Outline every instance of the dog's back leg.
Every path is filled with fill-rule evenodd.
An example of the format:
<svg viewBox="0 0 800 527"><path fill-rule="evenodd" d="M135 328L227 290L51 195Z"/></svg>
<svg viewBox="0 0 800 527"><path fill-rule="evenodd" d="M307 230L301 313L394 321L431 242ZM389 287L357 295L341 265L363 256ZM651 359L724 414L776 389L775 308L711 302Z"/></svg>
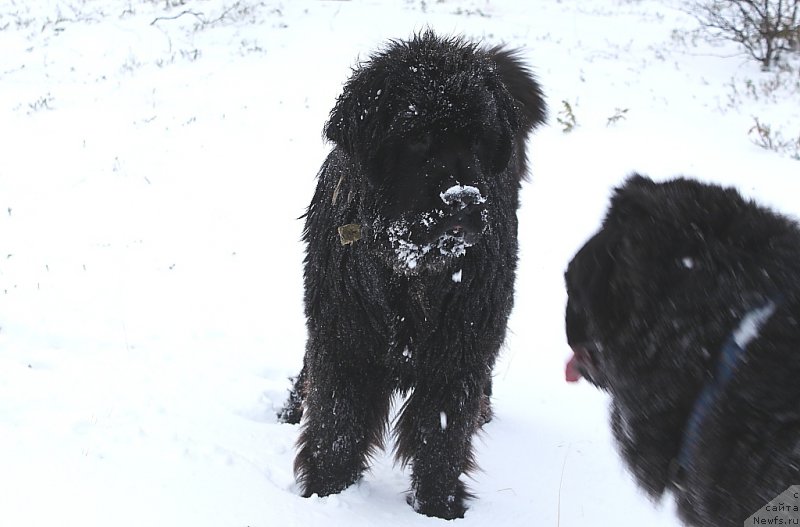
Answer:
<svg viewBox="0 0 800 527"><path fill-rule="evenodd" d="M298 424L301 420L303 413L303 402L306 396L306 368L304 366L296 377L291 379L293 384L286 402L277 415L279 421L284 423L293 424Z"/></svg>

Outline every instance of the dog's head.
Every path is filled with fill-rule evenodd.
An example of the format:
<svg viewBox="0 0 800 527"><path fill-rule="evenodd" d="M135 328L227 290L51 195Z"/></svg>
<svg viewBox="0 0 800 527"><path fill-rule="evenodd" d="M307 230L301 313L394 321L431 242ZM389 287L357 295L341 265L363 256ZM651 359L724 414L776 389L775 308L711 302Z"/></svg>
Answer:
<svg viewBox="0 0 800 527"><path fill-rule="evenodd" d="M372 233L386 248L395 269L406 274L442 270L447 261L462 255L488 231L494 207L515 207L519 182L525 173L524 141L529 131L544 120L544 106L539 87L514 52L499 48L485 49L459 39L443 39L428 31L408 41L396 41L358 67L345 86L325 129L326 136L347 155L358 171L364 214L370 216Z"/></svg>
<svg viewBox="0 0 800 527"><path fill-rule="evenodd" d="M725 341L747 312L764 304L779 287L780 273L772 272L775 250L789 236L796 237L792 223L742 198L735 190L681 178L659 184L635 174L616 190L601 229L576 253L565 274L568 297L566 312L566 336L574 354L567 366L567 380L576 381L582 377L601 387L615 392L637 384L646 385L666 401L702 384Z"/></svg>

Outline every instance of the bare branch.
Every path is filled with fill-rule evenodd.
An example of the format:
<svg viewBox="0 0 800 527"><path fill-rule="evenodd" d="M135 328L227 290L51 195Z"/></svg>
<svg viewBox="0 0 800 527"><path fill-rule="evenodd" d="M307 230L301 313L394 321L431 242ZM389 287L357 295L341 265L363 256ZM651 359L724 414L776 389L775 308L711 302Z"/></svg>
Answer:
<svg viewBox="0 0 800 527"><path fill-rule="evenodd" d="M158 17L153 20L150 25L154 25L160 21L165 20L174 20L179 18L185 15L191 15L197 18L202 22L205 22L204 18L202 13L200 13L188 10L186 10L176 15L168 17Z"/></svg>
<svg viewBox="0 0 800 527"><path fill-rule="evenodd" d="M760 62L767 68L778 58L781 52L797 51L800 47L800 0L699 0L691 4L690 11L695 17L704 29L708 30L714 37L739 43L749 55Z"/></svg>

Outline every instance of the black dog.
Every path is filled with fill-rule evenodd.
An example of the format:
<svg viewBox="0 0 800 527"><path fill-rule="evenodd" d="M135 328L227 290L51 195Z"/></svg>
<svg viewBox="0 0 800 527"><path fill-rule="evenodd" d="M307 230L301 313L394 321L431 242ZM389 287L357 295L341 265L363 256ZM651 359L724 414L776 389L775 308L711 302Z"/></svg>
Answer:
<svg viewBox="0 0 800 527"><path fill-rule="evenodd" d="M737 526L791 485L800 481L800 230L794 222L742 198L735 190L683 179L658 184L640 176L632 176L615 194L601 229L576 255L565 273L569 298L566 313L567 338L575 353L567 367L567 380L576 381L582 376L612 395L611 425L621 453L640 485L655 499L669 489L675 495L682 520L696 526Z"/></svg>
<svg viewBox="0 0 800 527"><path fill-rule="evenodd" d="M490 416L491 371L506 331L506 321L512 306L517 249L518 190L526 172L525 141L529 132L543 121L545 109L539 87L513 51L500 48L486 49L457 38L443 39L428 31L409 40L393 42L355 70L332 112L324 133L335 145L318 174L318 184L306 216L305 303L309 336L303 366L281 418L296 423L305 415L294 468L304 496L338 493L359 479L372 453L383 444L392 394L408 395L395 427L397 459L413 468L410 502L419 513L450 519L463 516L468 493L459 476L474 467L471 437Z"/></svg>

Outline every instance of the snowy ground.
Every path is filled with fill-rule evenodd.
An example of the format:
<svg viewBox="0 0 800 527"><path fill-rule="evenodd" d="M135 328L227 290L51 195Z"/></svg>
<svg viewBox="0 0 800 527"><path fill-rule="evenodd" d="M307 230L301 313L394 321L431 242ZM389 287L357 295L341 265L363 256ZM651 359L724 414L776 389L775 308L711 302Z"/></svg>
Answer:
<svg viewBox="0 0 800 527"><path fill-rule="evenodd" d="M352 65L382 41L425 28L523 47L543 86L552 110L550 124L530 141L534 176L522 195L519 291L506 348L496 371L496 416L479 443L480 471L471 486L479 496L459 526L676 526L671 503L652 504L638 491L618 459L609 436L605 398L585 384L564 383L563 270L571 255L599 224L610 188L635 169L659 179L682 173L738 186L745 194L793 215L800 212L800 161L756 147L747 136L756 116L787 137L800 133L797 74L763 73L728 46L713 46L692 36L693 20L678 9L679 0L399 1L4 0L0 5L0 485L0 524L12 526L318 526L433 525L442 521L417 515L404 502L408 476L383 457L361 484L333 497L298 498L291 470L297 427L276 423L274 412L284 400L288 376L298 371L305 341L302 307L300 220L326 149L320 129ZM571 104L578 126L568 135L556 120L564 100Z"/></svg>

